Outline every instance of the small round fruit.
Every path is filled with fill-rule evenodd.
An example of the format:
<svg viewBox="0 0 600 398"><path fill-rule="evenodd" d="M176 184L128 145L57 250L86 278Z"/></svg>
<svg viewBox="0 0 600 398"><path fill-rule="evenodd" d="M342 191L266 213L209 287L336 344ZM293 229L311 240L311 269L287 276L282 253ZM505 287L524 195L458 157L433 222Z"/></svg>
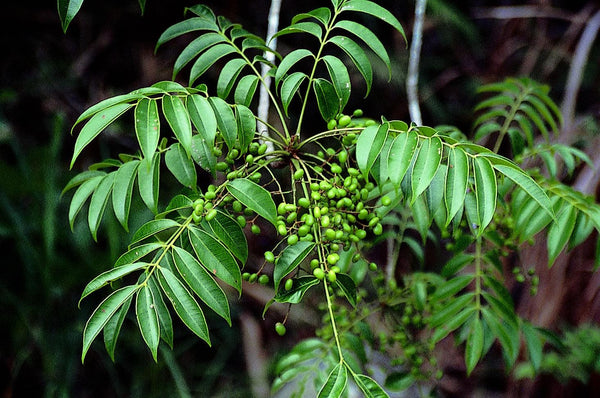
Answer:
<svg viewBox="0 0 600 398"><path fill-rule="evenodd" d="M369 263L369 270L372 271L376 271L377 269L377 264L373 262Z"/></svg>
<svg viewBox="0 0 600 398"><path fill-rule="evenodd" d="M286 224L279 224L277 227L277 231L280 235L285 236L287 233L287 229L285 225Z"/></svg>
<svg viewBox="0 0 600 398"><path fill-rule="evenodd" d="M325 272L320 268L316 268L313 270L313 274L317 279L322 280L323 280L325 276Z"/></svg>
<svg viewBox="0 0 600 398"><path fill-rule="evenodd" d="M284 336L286 333L286 328L281 322L277 322L275 326L276 333L280 336Z"/></svg>
<svg viewBox="0 0 600 398"><path fill-rule="evenodd" d="M303 169L299 169L294 172L293 177L294 180L301 180L304 175L304 171Z"/></svg>
<svg viewBox="0 0 600 398"><path fill-rule="evenodd" d="M267 144L264 143L260 145L257 152L259 156L260 155L264 155L267 149Z"/></svg>
<svg viewBox="0 0 600 398"><path fill-rule="evenodd" d="M387 196L383 196L381 199L381 201L382 205L387 206L388 206L392 203L391 198L390 198Z"/></svg>
<svg viewBox="0 0 600 398"><path fill-rule="evenodd" d="M337 273L341 272L340 266L339 268L337 265L335 265L330 268L330 272Z"/></svg>
<svg viewBox="0 0 600 398"><path fill-rule="evenodd" d="M261 230L259 226L255 224L254 223L251 227L251 232L256 235L259 235L261 232Z"/></svg>
<svg viewBox="0 0 600 398"><path fill-rule="evenodd" d="M327 257L327 261L329 265L334 265L338 262L340 258L339 254L335 253L330 253Z"/></svg>
<svg viewBox="0 0 600 398"><path fill-rule="evenodd" d="M252 273L249 277L248 281L251 283L254 283L258 277L259 276L255 273Z"/></svg>
<svg viewBox="0 0 600 398"><path fill-rule="evenodd" d="M287 241L288 245L292 246L298 243L299 238L298 235L294 234L293 234L289 236L288 235Z"/></svg>
<svg viewBox="0 0 600 398"><path fill-rule="evenodd" d="M258 278L258 282L262 285L266 285L269 281L269 276L265 274L263 274Z"/></svg>
<svg viewBox="0 0 600 398"><path fill-rule="evenodd" d="M356 109L355 111L354 109L353 116L356 117L362 117L363 115L363 111L360 109Z"/></svg>
<svg viewBox="0 0 600 398"><path fill-rule="evenodd" d="M336 281L337 277L335 272L331 272L331 271L327 273L327 278L330 283L334 283Z"/></svg>
<svg viewBox="0 0 600 398"><path fill-rule="evenodd" d="M319 260L315 259L313 259L310 261L310 265L311 269L315 269L319 264Z"/></svg>
<svg viewBox="0 0 600 398"><path fill-rule="evenodd" d="M310 201L309 199L305 197L302 197L298 199L298 205L303 208L308 208L310 205Z"/></svg>
<svg viewBox="0 0 600 398"><path fill-rule="evenodd" d="M293 285L293 280L291 279L287 279L289 280L286 280L284 287L286 291L288 291L292 289Z"/></svg>
<svg viewBox="0 0 600 398"><path fill-rule="evenodd" d="M217 214L217 210L213 208L207 214L205 218L207 222L208 221L209 222L215 218Z"/></svg>
<svg viewBox="0 0 600 398"><path fill-rule="evenodd" d="M373 234L377 236L381 235L383 231L383 227L381 223L377 223L373 228Z"/></svg>
<svg viewBox="0 0 600 398"><path fill-rule="evenodd" d="M211 200L215 199L216 195L215 191L209 191L205 193L205 196L206 200Z"/></svg>
<svg viewBox="0 0 600 398"><path fill-rule="evenodd" d="M337 121L335 119L330 119L327 125L327 129L329 130L332 130L336 128L337 126Z"/></svg>
<svg viewBox="0 0 600 398"><path fill-rule="evenodd" d="M339 119L338 125L343 128L349 125L351 121L351 117L347 115L342 115Z"/></svg>
<svg viewBox="0 0 600 398"><path fill-rule="evenodd" d="M264 254L265 261L269 262L270 263L274 263L275 259L274 253L270 251L266 251Z"/></svg>
<svg viewBox="0 0 600 398"><path fill-rule="evenodd" d="M242 275L242 279L246 281L248 281L250 277L250 273L248 272L244 272Z"/></svg>

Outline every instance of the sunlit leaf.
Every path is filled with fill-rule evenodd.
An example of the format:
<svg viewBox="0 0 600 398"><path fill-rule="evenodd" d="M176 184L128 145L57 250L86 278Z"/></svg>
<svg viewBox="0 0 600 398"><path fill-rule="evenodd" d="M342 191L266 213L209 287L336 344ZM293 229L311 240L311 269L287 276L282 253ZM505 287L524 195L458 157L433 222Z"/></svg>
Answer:
<svg viewBox="0 0 600 398"><path fill-rule="evenodd" d="M160 123L159 119L157 101L143 97L138 103L135 109L135 129L140 148L145 159L152 159L158 145L160 134Z"/></svg>
<svg viewBox="0 0 600 398"><path fill-rule="evenodd" d="M208 100L204 97L198 94L194 94L187 97L186 104L192 123L201 137L205 139L205 140L211 148L213 147L217 130L217 120L214 112Z"/></svg>
<svg viewBox="0 0 600 398"><path fill-rule="evenodd" d="M301 241L295 245L286 247L282 252L275 265L273 273L274 285L275 291L278 292L279 286L282 280L300 265L303 260L308 256L313 249L315 245L313 242Z"/></svg>
<svg viewBox="0 0 600 398"><path fill-rule="evenodd" d="M171 146L165 154L165 163L170 172L172 173L181 184L189 188L196 189L197 176L195 167L192 159L187 156L186 152L181 144L177 143Z"/></svg>
<svg viewBox="0 0 600 398"><path fill-rule="evenodd" d="M66 33L68 27L75 16L78 13L83 2L83 0L58 0L57 3L58 13L61 21L61 25L64 33Z"/></svg>
<svg viewBox="0 0 600 398"><path fill-rule="evenodd" d="M359 45L348 37L340 36L334 36L327 41L334 44L344 51L350 58L365 80L367 87L365 98L369 93L372 85L373 73L371 64L366 54Z"/></svg>
<svg viewBox="0 0 600 398"><path fill-rule="evenodd" d="M157 356L158 346L160 339L160 332L159 321L154 298L152 291L148 285L143 285L137 290L136 305L136 316L142 337L149 348L155 361L157 361Z"/></svg>
<svg viewBox="0 0 600 398"><path fill-rule="evenodd" d="M341 397L344 392L346 388L347 382L347 370L344 363L340 362L333 368L328 377L325 383L321 388L318 394L318 398L337 398Z"/></svg>
<svg viewBox="0 0 600 398"><path fill-rule="evenodd" d="M140 195L143 201L148 208L155 213L157 213L157 209L159 192L160 162L160 153L155 153L150 163L142 161L138 167L138 184Z"/></svg>
<svg viewBox="0 0 600 398"><path fill-rule="evenodd" d="M222 135L228 148L231 149L235 147L237 136L237 130L238 130L235 116L232 108L222 99L218 97L212 97L208 99L213 108L217 123L218 128Z"/></svg>
<svg viewBox="0 0 600 398"><path fill-rule="evenodd" d="M115 361L115 356L114 354L119 334L123 323L129 310L132 299L131 296L117 311L109 320L106 324L103 330L103 334L105 347L110 357L113 362Z"/></svg>
<svg viewBox="0 0 600 398"><path fill-rule="evenodd" d="M189 85L193 86L195 81L209 69L212 65L225 56L237 51L233 46L227 43L220 43L211 47L199 56L193 65L190 74Z"/></svg>
<svg viewBox="0 0 600 398"><path fill-rule="evenodd" d="M470 324L469 334L467 338L465 356L465 361L468 375L471 373L479 361L482 355L484 339L484 332L482 323L479 317L477 315Z"/></svg>
<svg viewBox="0 0 600 398"><path fill-rule="evenodd" d="M410 165L418 143L418 137L416 133L410 130L409 132L401 133L396 136L390 148L389 154L387 159L388 165L387 167L390 180L395 186L399 186Z"/></svg>
<svg viewBox="0 0 600 398"><path fill-rule="evenodd" d="M217 95L223 99L227 98L237 79L242 70L247 64L244 59L235 58L227 62L222 69L218 79L217 86Z"/></svg>
<svg viewBox="0 0 600 398"><path fill-rule="evenodd" d="M419 150L411 174L411 185L412 195L411 202L414 202L418 196L425 191L433 179L440 164L443 148L441 140L437 137L424 139Z"/></svg>
<svg viewBox="0 0 600 398"><path fill-rule="evenodd" d="M110 197L114 182L115 174L114 172L105 176L95 189L90 201L88 212L88 224L92 235L95 241L98 233L97 232L109 199Z"/></svg>
<svg viewBox="0 0 600 398"><path fill-rule="evenodd" d="M381 151L388 134L389 128L388 122L381 125L373 125L365 128L358 137L356 148L356 158L359 169L362 171L364 177L367 178L370 171Z"/></svg>
<svg viewBox="0 0 600 398"><path fill-rule="evenodd" d="M135 160L123 164L116 173L112 191L112 202L114 213L117 219L126 231L128 231L128 220L134 183L136 178L139 161Z"/></svg>
<svg viewBox="0 0 600 398"><path fill-rule="evenodd" d="M275 82L277 87L283 77L284 78L289 70L298 62L303 59L307 57L314 57L314 55L309 51L305 49L298 49L291 52L285 56L277 68L275 76Z"/></svg>
<svg viewBox="0 0 600 398"><path fill-rule="evenodd" d="M192 130L190 118L184 104L180 98L175 96L166 95L163 97L162 104L163 112L167 121L180 144L190 158L191 150Z"/></svg>
<svg viewBox="0 0 600 398"><path fill-rule="evenodd" d="M275 226L277 221L277 212L275 204L270 193L259 185L247 179L242 178L238 178L227 183L226 188L231 194L233 196L245 206L252 210Z"/></svg>
<svg viewBox="0 0 600 398"><path fill-rule="evenodd" d="M173 220L169 219L158 219L156 220L151 220L141 226L134 234L131 240L131 245L141 241L157 234L163 231L173 228L177 228L181 226L180 224Z"/></svg>
<svg viewBox="0 0 600 398"><path fill-rule="evenodd" d="M219 210L216 217L209 221L203 221L206 225L215 235L231 252L238 259L244 264L248 258L248 244L244 232L237 222L227 214Z"/></svg>

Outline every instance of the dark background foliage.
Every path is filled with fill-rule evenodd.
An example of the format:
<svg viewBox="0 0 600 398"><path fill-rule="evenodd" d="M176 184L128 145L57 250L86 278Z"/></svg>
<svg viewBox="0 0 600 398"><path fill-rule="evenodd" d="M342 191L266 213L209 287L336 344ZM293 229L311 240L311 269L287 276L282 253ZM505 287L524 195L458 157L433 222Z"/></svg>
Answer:
<svg viewBox="0 0 600 398"><path fill-rule="evenodd" d="M152 363L130 321L117 349L116 364L112 364L98 341L83 366L80 362L81 333L94 303L84 302L79 310L75 305L86 282L111 265L126 241L116 222L106 222L98 244L93 242L83 223L78 223L71 234L67 219L68 200L59 195L72 174L66 169L74 141L68 132L78 115L87 107L105 98L170 78L173 61L186 42L176 41L153 54L156 40L164 29L181 19L183 8L195 3L186 1L149 1L143 18L135 0L87 0L65 36L61 31L54 1L1 2L0 40L0 264L0 393L5 397L59 396L63 397L172 396L176 387L182 396L247 396L249 383L246 368L254 365L244 360L243 343L257 336L241 336L250 327L244 314L260 315L262 291L250 291L250 297L234 304L235 322L233 329L215 319L213 350L180 329L174 352L162 349L159 364ZM599 9L594 1L539 0L526 3L539 11L551 8L558 18L490 18L490 7L523 5L519 2L476 0L464 1L430 0L424 35L420 84L423 118L428 125L451 124L469 132L476 87L509 76L526 75L552 86L551 95L559 104L565 93L565 81L586 19ZM513 287L520 313L538 325L553 328L600 322L600 273L591 273L595 248L592 242L561 256L552 270L547 271L543 242L524 251L520 260L536 269L541 278L540 294L532 298ZM496 364L484 363L472 379L465 381L461 355L449 345L445 362L448 375L441 383L448 396L464 396L485 388L510 396L557 396L598 392L598 374L586 385L572 381L563 385L548 377L525 382L493 374ZM362 107L367 115L409 120L404 86L408 52L403 40L384 25L369 26L381 37L393 56L394 76L389 82L383 67L376 69L376 78L370 99L362 104L363 87L358 80L349 108ZM596 160L599 152L598 125L600 118L600 46L596 42L584 69L574 126L561 134L562 142L577 143ZM269 1L205 1L219 15L224 15L264 37ZM79 169L131 145L126 128L108 132L75 167ZM387 0L378 2L397 15L410 38L414 3ZM324 2L311 0L300 2L284 1L280 25L286 25L295 13L322 6ZM571 178L573 185L589 194L596 194L599 176L586 168ZM262 325L267 355L275 355L282 346L269 325ZM278 47L284 53L295 44L292 36ZM302 337L306 333L299 325L292 337Z"/></svg>

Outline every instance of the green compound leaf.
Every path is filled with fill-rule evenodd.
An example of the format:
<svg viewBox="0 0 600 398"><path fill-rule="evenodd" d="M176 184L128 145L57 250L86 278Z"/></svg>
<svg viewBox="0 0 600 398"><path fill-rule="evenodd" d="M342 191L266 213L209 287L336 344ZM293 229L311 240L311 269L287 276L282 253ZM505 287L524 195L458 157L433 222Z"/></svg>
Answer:
<svg viewBox="0 0 600 398"><path fill-rule="evenodd" d="M242 264L245 264L248 258L248 244L244 233L241 227L235 220L225 213L219 210L216 217L208 222L204 220L203 225L207 231L212 231L217 238L230 250L232 254L242 262Z"/></svg>
<svg viewBox="0 0 600 398"><path fill-rule="evenodd" d="M292 288L288 291L281 289L278 291L273 300L280 303L287 303L296 304L301 302L306 292L312 287L319 284L319 280L312 276L301 276L303 277L294 278Z"/></svg>
<svg viewBox="0 0 600 398"><path fill-rule="evenodd" d="M83 334L83 346L81 359L83 364L86 355L93 341L108 322L113 315L118 311L120 307L130 299L139 287L135 285L131 285L122 288L114 292L105 299L94 311L87 322Z"/></svg>
<svg viewBox="0 0 600 398"><path fill-rule="evenodd" d="M128 220L131 203L133 188L137 173L137 169L140 163L137 159L123 164L116 172L112 192L112 203L114 213L117 219L126 231L128 231Z"/></svg>
<svg viewBox="0 0 600 398"><path fill-rule="evenodd" d="M234 103L249 107L255 94L258 86L259 80L258 76L252 75L246 75L241 78L236 88L234 95Z"/></svg>
<svg viewBox="0 0 600 398"><path fill-rule="evenodd" d="M204 138L211 148L213 147L217 131L217 120L214 112L208 100L204 97L198 94L194 94L187 97L186 104L191 120L195 128L203 139Z"/></svg>
<svg viewBox="0 0 600 398"><path fill-rule="evenodd" d="M217 86L217 95L223 99L226 99L236 82L242 70L248 63L243 59L236 58L227 62L221 71L218 79Z"/></svg>
<svg viewBox="0 0 600 398"><path fill-rule="evenodd" d="M283 278L284 278L300 265L301 262L308 256L315 246L315 244L307 241L300 241L295 245L286 247L282 252L275 265L273 273L274 285L276 293Z"/></svg>
<svg viewBox="0 0 600 398"><path fill-rule="evenodd" d="M137 262L139 263L128 264L116 267L100 274L89 282L84 289L80 298L79 303L80 304L82 300L90 294L111 283L133 272L146 268L148 265L147 263Z"/></svg>
<svg viewBox="0 0 600 398"><path fill-rule="evenodd" d="M124 105L125 103L129 103L133 101L137 101L136 102L145 96L137 90L137 91L108 98L99 102L85 110L78 118L74 124L73 128L84 120L89 118L102 111L112 107L119 104ZM133 106L132 103L128 105Z"/></svg>
<svg viewBox="0 0 600 398"><path fill-rule="evenodd" d="M63 33L66 33L68 27L75 16L78 13L83 2L83 0L58 0L57 3L58 12L62 27Z"/></svg>
<svg viewBox="0 0 600 398"><path fill-rule="evenodd" d="M367 127L361 132L358 138L356 146L356 158L359 169L361 170L366 180L370 171L380 154L389 132L389 123L385 123L381 125L375 125Z"/></svg>
<svg viewBox="0 0 600 398"><path fill-rule="evenodd" d="M113 363L115 360L114 352L115 352L116 345L121 328L124 321L131 305L132 297L130 297L117 311L109 320L106 324L103 330L103 335L105 347Z"/></svg>
<svg viewBox="0 0 600 398"><path fill-rule="evenodd" d="M536 329L528 322L524 322L521 324L521 328L527 349L529 358L533 367L536 372L538 372L542 363L543 355L543 345L542 340L539 334Z"/></svg>
<svg viewBox="0 0 600 398"><path fill-rule="evenodd" d="M418 136L414 131L412 131L401 133L393 139L387 160L388 163L387 168L389 177L391 181L395 186L399 187L406 173L409 168L418 143Z"/></svg>
<svg viewBox="0 0 600 398"><path fill-rule="evenodd" d="M556 222L552 223L547 236L548 260L548 264L550 267L567 244L575 227L578 213L577 209L566 201L565 200L563 205L556 217Z"/></svg>
<svg viewBox="0 0 600 398"><path fill-rule="evenodd" d="M238 178L227 183L226 187L229 192L233 196L245 206L252 210L275 226L277 222L277 212L275 204L270 193L265 189L259 185L245 178Z"/></svg>
<svg viewBox="0 0 600 398"><path fill-rule="evenodd" d="M369 94L372 85L373 75L372 67L368 57L360 46L350 38L342 36L335 36L327 41L334 44L344 51L352 61L363 77L367 86L365 97Z"/></svg>
<svg viewBox="0 0 600 398"><path fill-rule="evenodd" d="M163 299L163 295L159 283L156 278L155 274L148 279L148 285L152 289L152 293L154 297L156 310L159 318L160 334L160 338L168 344L171 349L173 348L173 327L171 315Z"/></svg>
<svg viewBox="0 0 600 398"><path fill-rule="evenodd" d="M484 335L483 325L480 318L476 316L469 325L470 327L466 343L465 360L467 371L467 375L470 375L480 359L483 351Z"/></svg>
<svg viewBox="0 0 600 398"><path fill-rule="evenodd" d="M94 177L101 176L105 176L106 172L98 170L88 170L80 173L71 179L63 189L61 193L61 196L65 194L68 191L76 187L80 186L80 185Z"/></svg>
<svg viewBox="0 0 600 398"><path fill-rule="evenodd" d="M319 78L313 81L313 89L317 100L317 104L322 117L326 122L337 116L340 111L341 100L338 99L336 91L333 85L327 80Z"/></svg>
<svg viewBox="0 0 600 398"><path fill-rule="evenodd" d="M351 83L349 74L347 69L343 62L338 58L330 55L327 55L321 58L325 63L339 101L339 107L340 113L344 109L349 99L351 91Z"/></svg>
<svg viewBox="0 0 600 398"><path fill-rule="evenodd" d="M138 289L136 300L136 316L139 328L143 339L150 350L156 363L157 361L157 356L158 346L160 339L160 335L159 318L157 312L153 293L150 287L147 284Z"/></svg>
<svg viewBox="0 0 600 398"><path fill-rule="evenodd" d="M165 162L168 169L176 178L181 184L188 188L195 189L196 187L197 178L195 166L193 160L187 156L186 152L182 145L178 143L171 146L165 155Z"/></svg>
<svg viewBox="0 0 600 398"><path fill-rule="evenodd" d="M151 162L143 161L138 167L138 185L141 198L147 207L155 214L158 212L157 208L158 204L160 169L160 153L156 152L154 155Z"/></svg>
<svg viewBox="0 0 600 398"><path fill-rule="evenodd" d="M375 380L368 376L361 374L352 374L353 378L355 382L365 396L365 398L389 398L389 396L383 389Z"/></svg>
<svg viewBox="0 0 600 398"><path fill-rule="evenodd" d="M294 65L301 60L309 56L314 58L314 55L309 51L305 49L298 49L291 52L286 56L283 59L279 65L276 70L275 77L275 81L277 87L281 80Z"/></svg>
<svg viewBox="0 0 600 398"><path fill-rule="evenodd" d="M317 20L323 24L323 25L327 25L329 23L331 16L331 12L329 8L325 7L321 7L314 10L312 10L306 13L296 14L298 15L294 16L291 23L294 24L302 20L313 18Z"/></svg>
<svg viewBox="0 0 600 398"><path fill-rule="evenodd" d="M440 164L442 156L443 148L441 140L437 136L423 140L421 147L420 147L412 170L411 179L412 196L411 201L413 204L417 197L427 189L434 177Z"/></svg>
<svg viewBox="0 0 600 398"><path fill-rule="evenodd" d="M138 246L133 247L118 258L114 265L115 268L121 266L135 263L136 262L147 255L165 246L161 243L155 242L153 243L149 243Z"/></svg>
<svg viewBox="0 0 600 398"><path fill-rule="evenodd" d="M226 40L224 36L218 33L208 32L197 38L185 47L176 60L173 69L173 80L181 70L193 59L209 48L216 44L225 42Z"/></svg>
<svg viewBox="0 0 600 398"><path fill-rule="evenodd" d="M100 183L106 175L104 172L99 175L93 177L82 183L76 191L71 200L69 211L69 221L71 229L73 229L74 222L76 217L82 208L84 204Z"/></svg>
<svg viewBox="0 0 600 398"><path fill-rule="evenodd" d="M163 112L168 123L175 135L175 136L189 157L190 157L191 152L192 129L191 124L190 117L182 100L180 97L165 95L162 101L162 106Z"/></svg>
<svg viewBox="0 0 600 398"><path fill-rule="evenodd" d="M213 46L200 55L193 65L190 74L189 85L193 86L195 81L211 67L215 63L220 59L232 53L236 52L236 49L231 44L221 43Z"/></svg>
<svg viewBox="0 0 600 398"><path fill-rule="evenodd" d="M179 247L175 246L172 253L174 262L179 272L185 281L198 296L201 300L220 316L224 318L231 327L231 319L229 306L226 295L210 274L190 253Z"/></svg>
<svg viewBox="0 0 600 398"><path fill-rule="evenodd" d="M336 278L335 285L340 288L341 291L352 306L352 307L356 307L357 298L356 285L353 280L349 275L342 273L337 273Z"/></svg>
<svg viewBox="0 0 600 398"><path fill-rule="evenodd" d="M318 394L318 398L337 398L341 397L345 390L347 385L347 370L344 363L340 362L333 368L328 377L325 383L321 388Z"/></svg>
<svg viewBox="0 0 600 398"><path fill-rule="evenodd" d="M391 65L389 57L385 47L373 32L364 26L353 21L345 20L341 20L334 25L334 28L340 28L352 33L362 40L385 64L388 70L388 79L391 79Z"/></svg>
<svg viewBox="0 0 600 398"><path fill-rule="evenodd" d="M235 147L237 136L237 122L232 107L229 105L222 99L218 97L212 97L208 99L213 108L217 123L218 128L222 135L228 148L231 149Z"/></svg>
<svg viewBox="0 0 600 398"><path fill-rule="evenodd" d="M281 86L280 93L282 103L284 110L286 116L288 116L288 109L291 102L294 97L298 91L301 85L308 76L302 72L294 72L285 78Z"/></svg>
<svg viewBox="0 0 600 398"><path fill-rule="evenodd" d="M179 223L173 220L169 219L157 219L149 221L141 226L134 234L131 240L131 245L132 245L166 230L173 228L178 228L182 226Z"/></svg>
<svg viewBox="0 0 600 398"><path fill-rule="evenodd" d="M446 226L448 226L459 210L463 207L466 193L469 175L469 164L467 155L461 148L449 148L448 153L448 166L446 175L444 199L447 212Z"/></svg>
<svg viewBox="0 0 600 398"><path fill-rule="evenodd" d="M105 129L134 105L127 103L117 103L94 114L89 121L85 124L77 137L70 165L71 169L82 150Z"/></svg>
<svg viewBox="0 0 600 398"><path fill-rule="evenodd" d="M321 41L322 37L322 30L321 26L316 23L312 22L298 22L300 23L295 23L281 30L274 35L273 38L289 34L300 33L306 33L310 34L314 36Z"/></svg>
<svg viewBox="0 0 600 398"><path fill-rule="evenodd" d="M212 274L234 288L241 294L241 271L234 257L220 241L207 232L195 227L188 228L188 236L197 257L202 265Z"/></svg>
<svg viewBox="0 0 600 398"><path fill-rule="evenodd" d="M406 42L406 37L402 27L400 23L393 14L384 8L373 2L368 0L350 0L342 5L342 11L352 11L366 13L371 15L389 24L401 33Z"/></svg>
<svg viewBox="0 0 600 398"><path fill-rule="evenodd" d="M478 236L480 236L491 221L495 212L496 206L497 186L495 173L490 163L486 158L478 157L472 158L473 164L474 188L477 204L478 220L479 218L478 229Z"/></svg>
<svg viewBox="0 0 600 398"><path fill-rule="evenodd" d="M214 146L209 144L204 137L195 134L192 138L192 159L205 170L215 176L216 172L216 167L217 159L213 152Z"/></svg>
<svg viewBox="0 0 600 398"><path fill-rule="evenodd" d="M107 174L97 186L91 198L88 213L88 222L89 228L95 241L97 238L97 232L109 199L111 196L111 192L114 184L115 172Z"/></svg>
<svg viewBox="0 0 600 398"><path fill-rule="evenodd" d="M157 274L160 285L171 303L175 311L187 327L210 346L211 345L208 328L203 312L199 305L192 295L175 275L165 267L160 267Z"/></svg>
<svg viewBox="0 0 600 398"><path fill-rule="evenodd" d="M434 333L432 337L432 341L436 343L440 341L454 331L460 327L466 322L474 315L477 310L475 306L470 306L465 308L452 317L446 322L436 328Z"/></svg>
<svg viewBox="0 0 600 398"><path fill-rule="evenodd" d="M253 113L249 108L244 105L237 104L235 108L235 113L238 126L238 138L242 152L246 151L253 139L256 133L256 119Z"/></svg>
<svg viewBox="0 0 600 398"><path fill-rule="evenodd" d="M160 124L158 110L157 100L143 98L138 103L135 109L135 129L140 148L145 159L152 159L158 145L160 134Z"/></svg>
<svg viewBox="0 0 600 398"><path fill-rule="evenodd" d="M205 17L193 17L175 24L164 31L158 39L155 51L163 44L168 41L185 34L188 33L200 30L212 31L217 32L219 29L215 22Z"/></svg>

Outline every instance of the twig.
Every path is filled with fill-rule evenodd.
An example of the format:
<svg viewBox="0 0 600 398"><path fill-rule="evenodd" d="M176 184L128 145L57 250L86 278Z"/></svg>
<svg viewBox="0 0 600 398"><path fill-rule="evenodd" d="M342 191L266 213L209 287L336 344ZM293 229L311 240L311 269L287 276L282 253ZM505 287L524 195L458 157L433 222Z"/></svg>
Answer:
<svg viewBox="0 0 600 398"><path fill-rule="evenodd" d="M268 137L269 135L267 126L259 120L268 120L269 108L269 101L268 90L271 81L271 77L267 75L269 69L269 65L263 63L261 66L261 74L265 83L260 86L258 112L257 128L259 133ZM277 39L272 37L276 34L278 29L281 4L282 0L272 0L269 11L266 41L268 46L273 50L275 50L277 46ZM275 54L271 52L265 51L264 57L268 62L273 63L275 59ZM273 150L273 144L271 140L265 140L269 152Z"/></svg>
<svg viewBox="0 0 600 398"><path fill-rule="evenodd" d="M423 23L427 0L417 0L415 11L415 19L413 27L412 41L410 51L408 72L406 84L409 112L412 121L418 125L422 125L421 111L420 111L418 95L418 71L422 39L423 27Z"/></svg>
<svg viewBox="0 0 600 398"><path fill-rule="evenodd" d="M565 89L565 94L560 108L564 118L564 131L568 131L573 126L575 115L575 107L578 94L591 47L600 28L600 11L597 11L588 22L583 32L576 48L570 68Z"/></svg>

